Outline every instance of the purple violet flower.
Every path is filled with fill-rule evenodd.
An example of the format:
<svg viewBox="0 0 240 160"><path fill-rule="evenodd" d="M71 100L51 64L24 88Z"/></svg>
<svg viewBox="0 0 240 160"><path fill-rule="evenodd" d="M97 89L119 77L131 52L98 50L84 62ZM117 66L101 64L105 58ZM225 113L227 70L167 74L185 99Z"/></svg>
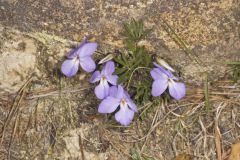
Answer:
<svg viewBox="0 0 240 160"><path fill-rule="evenodd" d="M90 82L93 83L100 81L99 85L95 87L95 94L99 99L103 99L109 95L109 83L113 85L117 85L118 76L116 75L112 75L115 70L115 67L114 62L110 61L108 61L103 68L101 72L99 71L95 71L90 79Z"/></svg>
<svg viewBox="0 0 240 160"><path fill-rule="evenodd" d="M121 85L117 85L119 86L114 86L110 87L109 96L104 99L100 104L98 110L99 113L113 113L120 105L120 107L119 111L115 114L115 119L121 124L125 126L129 125L133 119L134 117L134 113L137 112L137 108L136 104L132 101L129 95L123 88Z"/></svg>
<svg viewBox="0 0 240 160"><path fill-rule="evenodd" d="M151 75L154 80L153 84L152 85L152 89L151 94L154 96L160 96L168 87L170 95L174 98L174 99L179 100L185 96L186 92L186 88L184 84L184 83L179 82L175 82L179 80L179 77L174 76L170 71L166 70L162 67L155 63L153 64L158 68L154 68L151 72Z"/></svg>
<svg viewBox="0 0 240 160"><path fill-rule="evenodd" d="M80 45L75 49L69 52L68 56L68 59L64 61L61 67L61 70L64 75L68 77L70 77L74 76L77 72L79 68L79 64L83 70L87 72L91 72L95 70L96 66L95 62L94 61L91 57L94 52L96 51L97 47L97 43L91 42L87 42L87 40L88 39L84 38Z"/></svg>

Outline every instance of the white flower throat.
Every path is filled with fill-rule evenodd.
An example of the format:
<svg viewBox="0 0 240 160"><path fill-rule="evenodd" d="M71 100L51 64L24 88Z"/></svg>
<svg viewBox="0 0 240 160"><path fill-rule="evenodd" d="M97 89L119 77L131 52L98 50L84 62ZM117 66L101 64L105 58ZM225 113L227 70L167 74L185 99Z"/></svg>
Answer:
<svg viewBox="0 0 240 160"><path fill-rule="evenodd" d="M102 84L106 84L107 82L107 78L104 76L102 76L100 82Z"/></svg>
<svg viewBox="0 0 240 160"><path fill-rule="evenodd" d="M170 84L174 84L175 83L173 79L169 78L168 79L168 83Z"/></svg>
<svg viewBox="0 0 240 160"><path fill-rule="evenodd" d="M74 58L74 61L75 63L79 61L80 59L80 57L78 56Z"/></svg>
<svg viewBox="0 0 240 160"><path fill-rule="evenodd" d="M126 106L127 103L125 99L123 98L122 97L120 104L121 107L126 107L127 105Z"/></svg>

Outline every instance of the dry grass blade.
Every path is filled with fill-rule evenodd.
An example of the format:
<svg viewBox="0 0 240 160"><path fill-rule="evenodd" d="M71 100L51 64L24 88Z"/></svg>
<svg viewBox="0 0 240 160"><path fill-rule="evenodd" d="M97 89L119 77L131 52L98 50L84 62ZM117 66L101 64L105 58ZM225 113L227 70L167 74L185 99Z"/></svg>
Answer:
<svg viewBox="0 0 240 160"><path fill-rule="evenodd" d="M218 126L215 121L214 131L215 143L216 147L217 157L218 160L222 160L222 156L221 141L221 134Z"/></svg>
<svg viewBox="0 0 240 160"><path fill-rule="evenodd" d="M192 156L188 154L184 153L182 154L180 154L176 156L175 160L192 160Z"/></svg>
<svg viewBox="0 0 240 160"><path fill-rule="evenodd" d="M80 133L79 136L79 146L81 154L82 160L85 160L84 152L83 147L82 139Z"/></svg>
<svg viewBox="0 0 240 160"><path fill-rule="evenodd" d="M22 100L25 95L25 90L28 85L32 80L32 76L31 76L20 89L14 100L11 108L8 114L3 126L2 125L1 135L0 133L1 137L1 145L3 142L4 136L6 127L7 127L13 117L16 113L17 109L18 111L18 107L19 107Z"/></svg>
<svg viewBox="0 0 240 160"><path fill-rule="evenodd" d="M199 123L201 127L203 134L203 138L202 136L203 140L203 149L205 158L207 158L208 157L207 152L207 130L204 124L203 123L202 119L203 118L199 117Z"/></svg>
<svg viewBox="0 0 240 160"><path fill-rule="evenodd" d="M41 98L52 96L59 96L59 90L54 90L53 92L51 88L51 91L46 93L40 93L36 95L32 95L27 97L28 100L36 99ZM74 93L75 93L87 90L88 89L92 88L92 86L88 86L84 87L81 87L76 89L76 86L75 88L71 88L61 89L61 94ZM44 92L46 92L45 90Z"/></svg>
<svg viewBox="0 0 240 160"><path fill-rule="evenodd" d="M217 156L217 160L222 160L222 149L221 142L222 136L221 138L221 133L218 126L218 121L221 111L223 107L221 107L221 104L217 110L215 119L214 124L214 133L215 141Z"/></svg>
<svg viewBox="0 0 240 160"><path fill-rule="evenodd" d="M202 64L203 64L197 56L197 55L194 54L191 50L192 49L189 49L188 45L175 31L167 22L167 21L162 19L162 26L164 29L174 41L186 54L190 59L195 61L196 63L200 65L200 61L201 63Z"/></svg>
<svg viewBox="0 0 240 160"><path fill-rule="evenodd" d="M151 129L157 121L157 118L159 113L160 107L158 107L156 111L153 119L152 122L150 129L151 131ZM141 155L142 154L147 143L148 139L150 135L149 133L146 137L145 141L141 149L140 154ZM162 104L163 106L163 103Z"/></svg>
<svg viewBox="0 0 240 160"><path fill-rule="evenodd" d="M8 159L11 160L11 150L12 142L14 138L17 128L19 120L19 114L17 114L17 118L16 116L15 120L12 133L10 139L8 150Z"/></svg>

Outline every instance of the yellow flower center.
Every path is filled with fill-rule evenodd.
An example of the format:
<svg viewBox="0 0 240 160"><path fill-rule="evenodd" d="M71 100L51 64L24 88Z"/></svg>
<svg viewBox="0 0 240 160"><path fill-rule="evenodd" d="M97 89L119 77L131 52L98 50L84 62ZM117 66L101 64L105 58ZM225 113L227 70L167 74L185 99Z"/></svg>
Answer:
<svg viewBox="0 0 240 160"><path fill-rule="evenodd" d="M104 76L101 77L102 80L106 80L106 77Z"/></svg>
<svg viewBox="0 0 240 160"><path fill-rule="evenodd" d="M121 99L121 103L123 107L124 106L126 105L126 101L123 97L123 99Z"/></svg>

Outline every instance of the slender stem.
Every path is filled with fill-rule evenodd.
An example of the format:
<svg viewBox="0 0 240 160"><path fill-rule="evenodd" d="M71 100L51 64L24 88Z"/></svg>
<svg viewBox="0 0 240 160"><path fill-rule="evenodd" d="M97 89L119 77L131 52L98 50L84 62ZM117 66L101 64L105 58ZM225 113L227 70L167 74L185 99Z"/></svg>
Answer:
<svg viewBox="0 0 240 160"><path fill-rule="evenodd" d="M135 72L140 69L144 69L151 70L151 68L145 67L138 67L134 69L130 76L129 80L127 84L127 89L128 89L133 75L134 73Z"/></svg>
<svg viewBox="0 0 240 160"><path fill-rule="evenodd" d="M208 74L206 73L204 85L204 92L205 102L205 106L207 110L207 112L209 112L210 106L209 99L209 95L208 80Z"/></svg>

